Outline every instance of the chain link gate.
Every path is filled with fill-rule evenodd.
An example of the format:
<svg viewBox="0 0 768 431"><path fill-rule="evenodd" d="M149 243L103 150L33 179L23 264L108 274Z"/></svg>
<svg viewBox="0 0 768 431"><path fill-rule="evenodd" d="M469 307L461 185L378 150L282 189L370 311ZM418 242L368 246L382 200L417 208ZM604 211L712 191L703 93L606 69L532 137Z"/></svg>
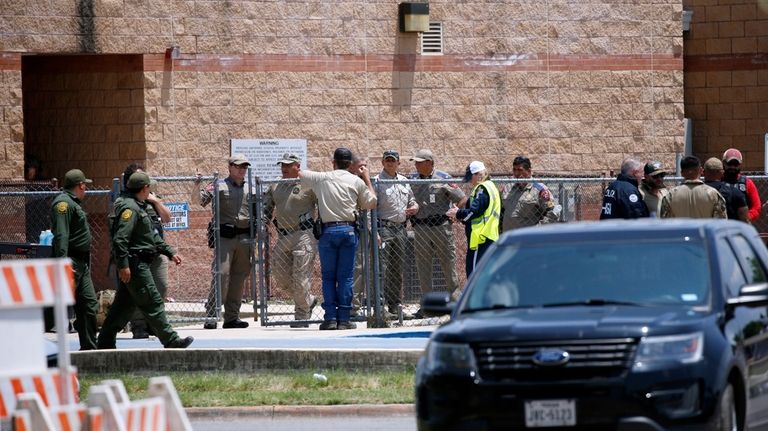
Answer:
<svg viewBox="0 0 768 431"><path fill-rule="evenodd" d="M432 277L428 290L449 290L445 263L451 255L438 247L450 233L453 237L453 267L460 289L465 282L464 260L467 248L463 225L457 223L437 226L415 226L410 222L404 227L405 239L401 250L385 258L402 260L402 312L389 314L383 286L387 264L382 264L380 233L384 227L378 221L376 211L360 213L360 242L355 273L354 306L359 308L355 321L367 321L369 326L404 325L404 327L434 324L437 320L416 318L422 293L419 281L420 270ZM211 291L212 281L220 276L215 257L216 248L207 248L207 222L218 217L215 211L200 206L197 196L201 187L219 176L155 177L157 184L152 187L168 207L171 207L174 219L166 225L165 239L183 258L182 266L170 266L166 310L172 323L201 322L205 320L205 301ZM259 313L262 326L321 323L323 312L319 306L314 308L309 319L296 320L292 293L276 287L274 266L280 265L271 255L281 235L273 224L254 223L249 239L255 246L243 301L253 305L254 314ZM5 222L0 226L0 243L37 244L41 230L50 229L50 203L59 192L58 184L50 182L0 181L0 216ZM560 207L559 222L598 220L604 189L615 177L594 178L535 178L525 180L494 175L493 179L502 193L517 182L539 182L545 184ZM117 189L90 187L82 204L88 216L92 234L92 279L97 290L115 289L114 271L109 272L108 216ZM252 181L249 199L254 220L262 220L264 192L269 185L297 180ZM318 256L312 258L309 293L321 299L321 276ZM762 203L768 198L768 175L748 175L756 183ZM402 182L412 186L422 183L454 184L469 194L469 185L456 183L458 180L410 180ZM768 238L768 216L765 213L753 224L763 238ZM666 177L666 186L671 187L683 181L678 177ZM213 282L218 304L221 304L219 282ZM218 244L219 232L214 228L214 242ZM2 255L2 259L26 257Z"/></svg>

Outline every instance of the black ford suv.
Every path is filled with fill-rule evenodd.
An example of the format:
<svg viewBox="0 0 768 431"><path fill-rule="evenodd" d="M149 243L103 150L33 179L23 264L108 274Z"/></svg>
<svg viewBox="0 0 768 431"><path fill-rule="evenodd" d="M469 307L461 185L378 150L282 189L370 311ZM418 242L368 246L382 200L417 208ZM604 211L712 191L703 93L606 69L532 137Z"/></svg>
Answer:
<svg viewBox="0 0 768 431"><path fill-rule="evenodd" d="M434 332L417 366L416 385L417 422L419 431L539 429L636 430L768 430L768 253L754 228L745 223L721 220L645 220L555 225L522 229L506 233L486 254L455 305L445 293L431 293L424 298L422 310L433 315L451 313L451 319Z"/></svg>

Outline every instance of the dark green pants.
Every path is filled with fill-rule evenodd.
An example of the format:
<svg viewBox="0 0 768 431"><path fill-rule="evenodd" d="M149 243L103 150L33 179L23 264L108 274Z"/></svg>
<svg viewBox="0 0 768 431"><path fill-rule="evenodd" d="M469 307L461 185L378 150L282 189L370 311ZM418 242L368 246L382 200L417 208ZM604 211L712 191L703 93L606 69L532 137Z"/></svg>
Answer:
<svg viewBox="0 0 768 431"><path fill-rule="evenodd" d="M164 301L166 297L168 288L168 258L163 255L158 255L152 262L150 265L150 269L156 287L161 297ZM131 319L131 327L132 331L139 329L147 330L147 325L143 313L137 308Z"/></svg>
<svg viewBox="0 0 768 431"><path fill-rule="evenodd" d="M154 283L149 263L137 262L131 265L131 281L127 284L121 283L98 337L98 349L114 349L116 345L116 334L121 331L132 317L136 308L140 310L144 316L146 322L164 346L180 338L168 322L165 311L163 300Z"/></svg>
<svg viewBox="0 0 768 431"><path fill-rule="evenodd" d="M97 331L97 322L98 304L91 276L90 267L90 261L77 259L72 258L73 266L75 286L75 301L74 310L76 319L73 326L78 332L80 346L80 350L91 350L96 349ZM67 331L67 328L63 328L62 331Z"/></svg>

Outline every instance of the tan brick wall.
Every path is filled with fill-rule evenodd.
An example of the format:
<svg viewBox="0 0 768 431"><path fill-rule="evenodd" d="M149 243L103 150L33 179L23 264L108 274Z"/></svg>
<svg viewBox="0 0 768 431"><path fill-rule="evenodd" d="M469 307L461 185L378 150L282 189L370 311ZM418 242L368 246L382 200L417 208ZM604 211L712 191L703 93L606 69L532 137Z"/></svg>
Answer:
<svg viewBox="0 0 768 431"><path fill-rule="evenodd" d="M687 115L694 120L694 150L705 157L721 156L724 150L730 147L736 147L743 151L745 170L763 170L764 136L768 131L768 66L763 58L768 47L768 4L754 0L748 1L713 0L706 2L687 0L684 6L693 12L692 26L685 38L686 71L685 76L685 103Z"/></svg>
<svg viewBox="0 0 768 431"><path fill-rule="evenodd" d="M324 1L213 1L181 2L168 0L92 1L94 20L79 17L77 5L88 1L29 4L17 0L0 12L6 31L0 39L0 52L50 53L75 52L91 49L96 53L145 54L143 118L148 168L169 175L221 169L228 139L238 137L280 137L309 139L311 166L322 169L332 149L342 144L374 157L392 146L407 155L420 146L434 148L443 168L458 172L470 159L483 158L496 170L509 171L511 157L520 153L532 155L535 170L597 172L615 168L628 154L670 162L682 147L682 40L680 26L681 0L639 3L610 0L526 0L495 2L430 1L431 19L444 23L445 55L438 58L415 56L417 37L397 32L397 0L328 2ZM140 140L142 131L117 124L105 135L106 153L86 152L110 157L125 154L124 136ZM179 45L182 57L172 62L162 56L170 45ZM139 115L132 110L130 122Z"/></svg>
<svg viewBox="0 0 768 431"><path fill-rule="evenodd" d="M136 56L133 62L139 69L131 72L130 63L122 56L101 57L98 64L90 63L91 70L82 67L82 58L72 56L30 57L24 59L24 109L27 151L44 161L46 176L62 178L66 171L73 168L80 168L101 187L111 185L111 179L120 174L128 163L145 160L146 156L144 137L144 95L141 69L141 58Z"/></svg>

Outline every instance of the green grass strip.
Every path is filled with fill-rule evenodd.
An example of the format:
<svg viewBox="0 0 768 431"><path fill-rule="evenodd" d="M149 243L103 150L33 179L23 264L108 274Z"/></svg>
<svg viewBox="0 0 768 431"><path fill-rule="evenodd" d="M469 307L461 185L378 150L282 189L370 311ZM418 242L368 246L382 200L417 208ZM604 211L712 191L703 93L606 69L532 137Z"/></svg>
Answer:
<svg viewBox="0 0 768 431"><path fill-rule="evenodd" d="M378 371L370 372L333 370L321 372L327 377L327 382L318 381L313 377L314 371L267 371L251 374L241 374L229 372L190 372L169 374L185 407L209 407L287 405L391 404L405 404L414 402L414 369L399 371ZM123 382L131 399L145 398L149 379L156 375L140 375L133 374L79 374L81 399L86 399L90 387L106 379L119 379Z"/></svg>

